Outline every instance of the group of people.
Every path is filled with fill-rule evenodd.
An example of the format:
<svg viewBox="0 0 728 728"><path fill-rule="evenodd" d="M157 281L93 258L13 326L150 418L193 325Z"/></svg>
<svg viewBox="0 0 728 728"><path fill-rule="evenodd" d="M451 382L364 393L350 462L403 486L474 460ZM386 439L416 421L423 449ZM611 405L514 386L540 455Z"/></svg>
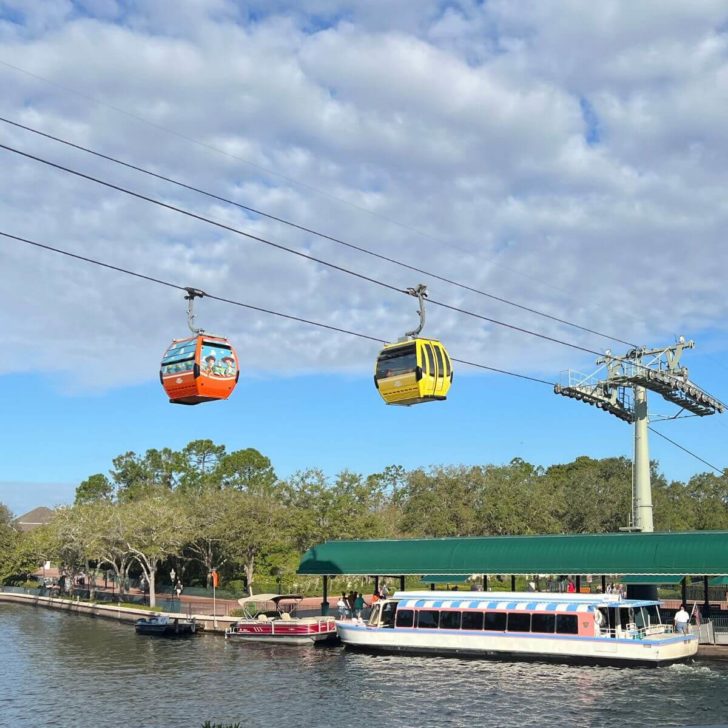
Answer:
<svg viewBox="0 0 728 728"><path fill-rule="evenodd" d="M339 619L361 619L364 609L371 606L381 599L386 599L389 595L389 591L385 583L381 588L375 589L370 599L369 603L367 603L362 593L355 591L351 591L347 596L346 592L342 592L341 596L338 600L337 605Z"/></svg>

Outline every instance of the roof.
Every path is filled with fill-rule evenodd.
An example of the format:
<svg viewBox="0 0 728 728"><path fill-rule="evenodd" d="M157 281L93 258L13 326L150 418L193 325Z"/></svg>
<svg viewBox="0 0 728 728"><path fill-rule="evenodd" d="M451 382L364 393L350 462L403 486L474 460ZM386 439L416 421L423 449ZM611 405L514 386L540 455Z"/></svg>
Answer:
<svg viewBox="0 0 728 728"><path fill-rule="evenodd" d="M629 606L634 607L658 604L658 602L649 600L633 600L621 599L616 595L589 595L548 593L538 594L511 592L404 592L395 592L393 599L398 600L398 608L443 608L481 610L536 611L567 613L593 611L600 606L612 607Z"/></svg>
<svg viewBox="0 0 728 728"><path fill-rule="evenodd" d="M42 525L48 524L52 519L54 513L52 509L45 507L38 507L16 518L15 522L21 531L27 531Z"/></svg>
<svg viewBox="0 0 728 728"><path fill-rule="evenodd" d="M645 585L678 585L682 582L683 576L681 575L626 575L621 580L622 584Z"/></svg>
<svg viewBox="0 0 728 728"><path fill-rule="evenodd" d="M268 602L272 602L276 604L281 601L288 600L299 601L303 599L303 595L297 595L291 594L287 595L283 595L271 593L265 593L250 596L238 599L238 603L242 606L249 604Z"/></svg>
<svg viewBox="0 0 728 728"><path fill-rule="evenodd" d="M454 583L465 583L469 580L471 575L439 575L429 574L421 576L421 581L425 583L445 584Z"/></svg>
<svg viewBox="0 0 728 728"><path fill-rule="evenodd" d="M705 531L672 533L622 533L587 535L564 535L487 537L326 542L312 547L303 556L297 573L324 575L419 575L429 573L441 575L484 574L627 574L638 575L723 575L728 573L728 531Z"/></svg>
<svg viewBox="0 0 728 728"><path fill-rule="evenodd" d="M709 580L709 586L728 586L728 576L722 575L724 576L717 576Z"/></svg>

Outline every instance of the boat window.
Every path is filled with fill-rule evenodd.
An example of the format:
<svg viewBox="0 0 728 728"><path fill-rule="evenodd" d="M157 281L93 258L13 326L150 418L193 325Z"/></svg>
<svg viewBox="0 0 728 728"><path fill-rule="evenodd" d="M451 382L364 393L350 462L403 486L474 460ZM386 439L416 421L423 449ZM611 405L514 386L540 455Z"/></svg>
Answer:
<svg viewBox="0 0 728 728"><path fill-rule="evenodd" d="M461 617L461 613L456 611L444 611L440 613L440 629L460 629Z"/></svg>
<svg viewBox="0 0 728 728"><path fill-rule="evenodd" d="M483 612L462 612L462 630L483 630Z"/></svg>
<svg viewBox="0 0 728 728"><path fill-rule="evenodd" d="M532 632L547 633L553 633L555 629L555 614L532 614L532 623L531 630Z"/></svg>
<svg viewBox="0 0 728 728"><path fill-rule="evenodd" d="M417 364L416 351L415 343L413 343L380 352L377 364L377 370L376 375L378 379L392 376L396 376L416 371Z"/></svg>
<svg viewBox="0 0 728 728"><path fill-rule="evenodd" d="M395 614L398 602L387 602L382 606L381 625L382 627L391 628L394 626Z"/></svg>
<svg viewBox="0 0 728 728"><path fill-rule="evenodd" d="M440 611L435 610L420 610L418 613L418 628L438 628Z"/></svg>
<svg viewBox="0 0 728 728"><path fill-rule="evenodd" d="M648 623L647 620L647 616L643 608L638 608L634 610L635 612L635 624L638 629L641 629L646 627Z"/></svg>
<svg viewBox="0 0 728 728"><path fill-rule="evenodd" d="M634 620L631 619L630 608L621 607L619 610L620 624L622 629L626 629L628 624Z"/></svg>
<svg viewBox="0 0 728 728"><path fill-rule="evenodd" d="M368 621L371 626L376 626L378 625L380 609L381 609L381 605L375 604L372 608Z"/></svg>
<svg viewBox="0 0 728 728"><path fill-rule="evenodd" d="M648 619L651 626L662 625L661 621L659 609L657 605L647 605L646 610Z"/></svg>
<svg viewBox="0 0 728 728"><path fill-rule="evenodd" d="M399 627L410 627L410 628L414 626L414 611L409 609L405 609L401 610L398 610L396 614L396 626Z"/></svg>
<svg viewBox="0 0 728 728"><path fill-rule="evenodd" d="M531 615L528 613L513 612L508 614L507 631L518 632L530 632L530 621Z"/></svg>
<svg viewBox="0 0 728 728"><path fill-rule="evenodd" d="M484 616L484 630L497 631L505 631L506 627L506 613L498 612L486 612Z"/></svg>
<svg viewBox="0 0 728 728"><path fill-rule="evenodd" d="M576 615L558 614L556 616L556 632L560 634L578 634L578 619Z"/></svg>

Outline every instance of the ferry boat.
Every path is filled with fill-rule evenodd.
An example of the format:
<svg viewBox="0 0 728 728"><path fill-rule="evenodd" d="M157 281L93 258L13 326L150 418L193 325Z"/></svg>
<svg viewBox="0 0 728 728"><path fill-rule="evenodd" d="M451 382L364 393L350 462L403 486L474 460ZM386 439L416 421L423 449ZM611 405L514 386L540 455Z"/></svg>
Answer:
<svg viewBox="0 0 728 728"><path fill-rule="evenodd" d="M304 597L298 595L261 594L237 600L246 615L224 631L226 639L298 645L303 645L326 641L331 642L338 642L335 619L331 617L295 617L296 608Z"/></svg>
<svg viewBox="0 0 728 728"><path fill-rule="evenodd" d="M698 642L697 635L677 633L661 621L658 601L625 599L616 594L601 595L497 592L403 592L374 604L367 622L337 620L337 632L346 647L377 651L517 659L527 659L620 664L659 665L688 659L697 653Z"/></svg>

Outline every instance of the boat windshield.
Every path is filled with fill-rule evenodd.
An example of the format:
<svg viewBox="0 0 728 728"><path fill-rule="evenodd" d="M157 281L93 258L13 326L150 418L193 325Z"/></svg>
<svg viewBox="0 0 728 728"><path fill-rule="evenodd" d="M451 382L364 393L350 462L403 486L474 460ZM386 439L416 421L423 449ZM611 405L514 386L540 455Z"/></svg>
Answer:
<svg viewBox="0 0 728 728"><path fill-rule="evenodd" d="M379 621L379 616L381 608L381 604L376 604L372 607L368 622L369 626L377 626Z"/></svg>
<svg viewBox="0 0 728 728"><path fill-rule="evenodd" d="M662 624L658 605L649 605L645 608L646 610L650 626L657 626Z"/></svg>

